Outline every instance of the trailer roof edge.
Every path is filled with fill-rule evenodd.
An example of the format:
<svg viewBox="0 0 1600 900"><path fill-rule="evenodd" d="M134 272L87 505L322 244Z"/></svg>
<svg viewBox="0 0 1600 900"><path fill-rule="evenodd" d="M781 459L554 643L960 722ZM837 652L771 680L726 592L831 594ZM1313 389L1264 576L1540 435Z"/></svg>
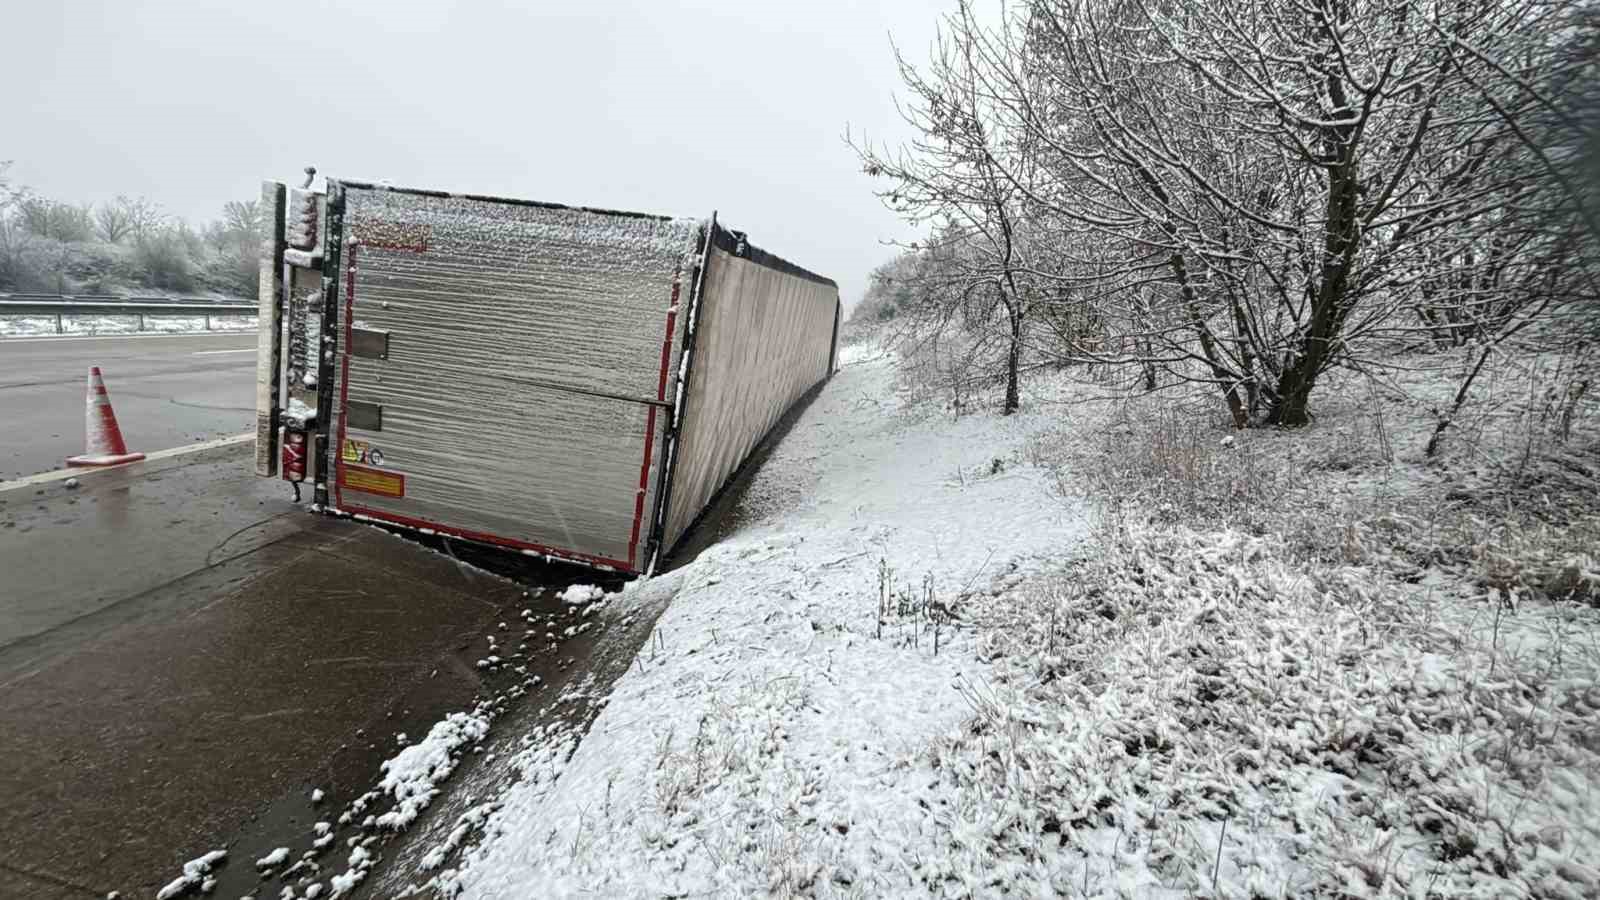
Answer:
<svg viewBox="0 0 1600 900"><path fill-rule="evenodd" d="M741 255L737 250L740 239L734 235L746 233L732 231L717 222L712 244L726 252L745 258L765 267L828 286L837 291L839 286L834 280L813 272L761 248L745 240L745 252Z"/></svg>
<svg viewBox="0 0 1600 900"><path fill-rule="evenodd" d="M657 221L677 221L685 217L677 217L633 211L574 205L490 195L404 187L352 180L329 178L327 182L329 189L336 186L361 190L370 190L439 198L456 198L554 210L566 210L618 216Z"/></svg>
<svg viewBox="0 0 1600 900"><path fill-rule="evenodd" d="M491 195L413 188L329 177L327 183L329 189L337 187L379 191L438 198L457 198L555 210L567 210L656 221L676 221L682 218L642 212L547 202ZM809 270L746 241L747 252L742 256L760 265L838 289L837 281ZM738 243L734 233L719 224L715 230L713 244L727 252L734 253Z"/></svg>

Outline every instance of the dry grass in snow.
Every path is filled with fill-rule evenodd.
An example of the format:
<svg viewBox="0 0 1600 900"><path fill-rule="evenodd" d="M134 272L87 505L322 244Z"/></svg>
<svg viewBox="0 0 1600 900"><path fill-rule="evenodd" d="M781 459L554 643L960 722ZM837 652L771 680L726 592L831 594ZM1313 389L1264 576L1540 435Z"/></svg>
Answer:
<svg viewBox="0 0 1600 900"><path fill-rule="evenodd" d="M995 668L969 727L936 743L929 766L937 772L938 818L949 823L947 853L930 854L923 885L944 877L957 894L1132 896L1590 896L1600 885L1590 850L1600 844L1596 805L1600 656L1592 607L1525 604L1516 614L1467 601L1432 577L1402 588L1358 568L1305 564L1274 538L1122 524L1099 535L1090 558L988 605L981 653Z"/></svg>

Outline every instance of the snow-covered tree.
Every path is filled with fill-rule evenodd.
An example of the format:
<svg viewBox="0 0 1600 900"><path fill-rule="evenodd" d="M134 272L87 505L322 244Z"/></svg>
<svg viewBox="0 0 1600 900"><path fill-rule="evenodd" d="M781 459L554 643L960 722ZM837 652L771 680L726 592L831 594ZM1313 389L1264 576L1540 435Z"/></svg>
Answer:
<svg viewBox="0 0 1600 900"><path fill-rule="evenodd" d="M1579 242L1592 247L1575 189L1533 127L1550 103L1539 96L1554 60L1582 32L1569 24L1588 0L1397 0L1385 3L1333 0L1025 0L987 28L964 6L947 20L939 46L928 66L903 66L917 138L897 155L864 153L869 171L890 177L889 204L914 219L936 218L990 247L981 273L999 301L1050 323L1055 350L1076 357L1137 366L1146 388L1180 379L1214 384L1237 426L1306 424L1318 378L1334 367L1364 368L1396 345L1491 343L1525 332L1571 300Z"/></svg>
<svg viewBox="0 0 1600 900"><path fill-rule="evenodd" d="M121 244L127 239L142 239L158 228L166 218L156 205L143 197L135 198L119 195L113 201L101 204L94 209L95 228L97 236L106 243Z"/></svg>
<svg viewBox="0 0 1600 900"><path fill-rule="evenodd" d="M1021 361L1029 326L1045 295L1035 274L1036 225L1031 179L1041 175L1034 136L1012 127L984 84L983 34L964 4L941 33L933 58L925 71L901 60L901 73L911 97L901 112L919 135L908 147L891 149L853 142L867 174L889 181L878 195L891 209L935 232L927 244L940 262L922 276L942 278L944 290L923 292L924 299L942 301L941 322L948 322L959 311L965 323L997 336L1005 348L1004 373L1006 386L1003 413L1018 410Z"/></svg>

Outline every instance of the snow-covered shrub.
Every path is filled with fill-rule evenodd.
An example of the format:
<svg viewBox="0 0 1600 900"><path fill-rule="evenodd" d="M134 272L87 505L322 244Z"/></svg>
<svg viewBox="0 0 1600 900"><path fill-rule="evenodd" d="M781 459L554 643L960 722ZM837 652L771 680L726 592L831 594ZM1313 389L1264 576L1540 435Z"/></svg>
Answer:
<svg viewBox="0 0 1600 900"><path fill-rule="evenodd" d="M1023 896L1586 896L1600 889L1600 871L1588 853L1600 836L1588 799L1600 785L1600 654L1588 636L1600 622L1594 610L1568 603L1508 610L1470 603L1436 583L1403 585L1365 568L1304 563L1274 538L1124 523L1107 529L1092 547L1059 572L985 603L979 651L996 668L992 683L967 695L976 712L969 725L929 752L931 812L945 838L920 858L918 870L935 894L1007 890Z"/></svg>
<svg viewBox="0 0 1600 900"><path fill-rule="evenodd" d="M256 280L258 276L258 263L254 256L247 256L241 253L215 252L202 258L197 271L197 280L204 288L227 296L249 297L256 288Z"/></svg>
<svg viewBox="0 0 1600 900"><path fill-rule="evenodd" d="M194 270L189 249L176 228L168 228L139 239L134 246L134 259L138 269L141 283L160 290L179 292L192 291L195 286Z"/></svg>
<svg viewBox="0 0 1600 900"><path fill-rule="evenodd" d="M902 335L896 346L898 351L897 388L903 404L909 409L935 408L948 412L954 419L976 408L975 397L984 386L993 381L992 358L997 351L992 342L959 328L951 327L936 333Z"/></svg>
<svg viewBox="0 0 1600 900"><path fill-rule="evenodd" d="M1102 432L1098 458L1090 465L1072 467L1078 483L1099 499L1169 521L1204 521L1250 523L1266 508L1281 502L1289 491L1302 485L1295 467L1248 434L1240 435L1179 404L1153 399L1127 402L1116 409Z"/></svg>
<svg viewBox="0 0 1600 900"><path fill-rule="evenodd" d="M1106 412L1080 407L1079 422L1029 446L1028 461L1055 471L1062 492L1090 499L1102 510L1103 533L1055 573L997 593L975 610L981 655L997 672L991 683L969 693L972 725L933 751L935 812L950 842L928 853L923 878L973 891L1100 896L1590 896L1600 889L1600 872L1585 853L1600 837L1590 798L1600 783L1600 728L1596 722L1600 522L1585 414L1560 438L1561 413L1540 407L1546 394L1573 395L1534 360L1499 361L1447 452L1428 460L1421 450L1459 382L1426 361L1396 360L1402 379L1332 378L1319 421L1295 431L1238 433L1187 408L1183 397L1146 396Z"/></svg>

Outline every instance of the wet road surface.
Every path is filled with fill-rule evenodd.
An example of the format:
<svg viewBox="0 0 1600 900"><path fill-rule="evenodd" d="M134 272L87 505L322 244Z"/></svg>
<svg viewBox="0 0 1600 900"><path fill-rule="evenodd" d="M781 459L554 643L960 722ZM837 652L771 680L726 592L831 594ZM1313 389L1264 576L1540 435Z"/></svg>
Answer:
<svg viewBox="0 0 1600 900"><path fill-rule="evenodd" d="M278 846L283 828L304 835L314 819L372 785L378 762L396 752L395 732L423 733L444 714L471 707L485 686L472 662L484 655L481 637L523 599L523 587L372 527L304 512L288 501L284 485L248 474L253 446L245 444L144 465L86 474L75 491L60 482L0 492L0 739L0 897L56 898L153 895L188 859L228 844L233 858L218 889L236 896L255 883L251 843ZM329 792L320 811L308 802L314 786Z"/></svg>
<svg viewBox="0 0 1600 900"><path fill-rule="evenodd" d="M83 452L85 380L89 365L101 366L123 434L132 450L148 452L249 431L254 420L255 332L228 334L0 339L0 423L0 480L61 468L67 455Z"/></svg>

